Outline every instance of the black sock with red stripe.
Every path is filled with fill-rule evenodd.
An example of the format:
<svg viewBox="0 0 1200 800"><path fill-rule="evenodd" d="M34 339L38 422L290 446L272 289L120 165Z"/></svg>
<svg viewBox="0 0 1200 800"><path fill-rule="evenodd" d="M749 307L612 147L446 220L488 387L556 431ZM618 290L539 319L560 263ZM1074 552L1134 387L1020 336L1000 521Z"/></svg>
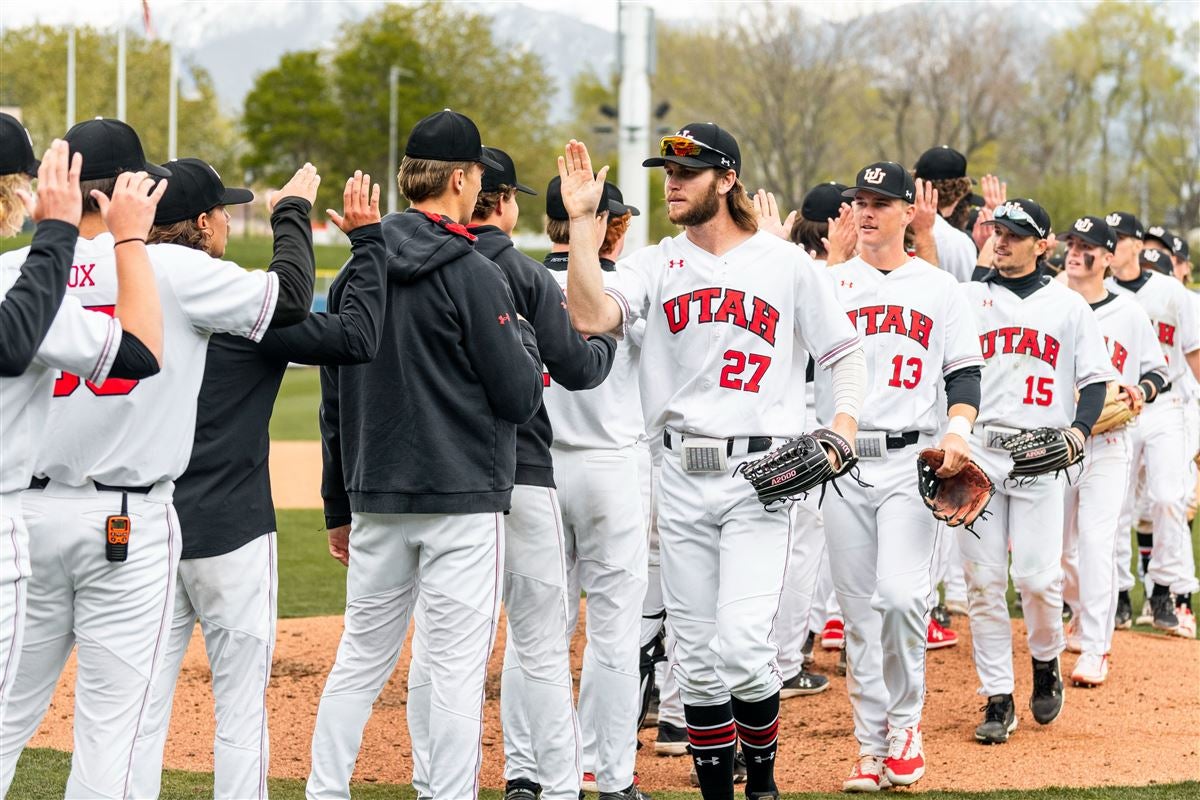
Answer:
<svg viewBox="0 0 1200 800"><path fill-rule="evenodd" d="M691 754L695 768L702 796L705 800L734 800L733 779L736 737L732 705L728 702L713 706L694 706L685 704L684 709Z"/></svg>
<svg viewBox="0 0 1200 800"><path fill-rule="evenodd" d="M746 792L748 797L755 793L772 792L777 790L774 778L774 771L779 721L780 697L778 692L760 701L748 702L733 698L732 706L737 734L740 740L747 767L747 779Z"/></svg>

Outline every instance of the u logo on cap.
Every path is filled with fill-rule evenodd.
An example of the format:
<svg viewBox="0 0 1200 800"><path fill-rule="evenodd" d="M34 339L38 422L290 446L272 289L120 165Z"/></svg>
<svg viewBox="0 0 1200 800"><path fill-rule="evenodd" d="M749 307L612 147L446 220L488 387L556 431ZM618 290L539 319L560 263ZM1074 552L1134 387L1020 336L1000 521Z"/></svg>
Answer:
<svg viewBox="0 0 1200 800"><path fill-rule="evenodd" d="M1106 222L1111 226L1116 226L1120 224L1122 220L1121 215L1115 212L1109 214L1106 218Z"/></svg>
<svg viewBox="0 0 1200 800"><path fill-rule="evenodd" d="M872 168L864 172L863 178L864 182L874 185L881 184L885 176L884 170L880 168Z"/></svg>
<svg viewBox="0 0 1200 800"><path fill-rule="evenodd" d="M1148 261L1153 263L1158 261L1160 257L1159 251L1154 249L1148 249L1143 253L1143 257Z"/></svg>
<svg viewBox="0 0 1200 800"><path fill-rule="evenodd" d="M1087 232L1091 230L1093 226L1093 223L1090 219L1082 218L1077 220L1074 226L1075 230L1082 232Z"/></svg>

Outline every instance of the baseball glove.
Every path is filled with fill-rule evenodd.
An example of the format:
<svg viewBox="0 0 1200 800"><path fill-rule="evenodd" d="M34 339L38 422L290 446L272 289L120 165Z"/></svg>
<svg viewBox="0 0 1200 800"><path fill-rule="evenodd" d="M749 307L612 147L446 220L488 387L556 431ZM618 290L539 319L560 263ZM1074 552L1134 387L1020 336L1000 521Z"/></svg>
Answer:
<svg viewBox="0 0 1200 800"><path fill-rule="evenodd" d="M973 533L972 524L982 516L995 490L994 485L983 470L973 461L968 461L965 467L953 476L942 478L935 474L943 465L944 451L940 449L926 448L920 452L917 459L919 491L925 504L932 511L934 518L952 527L963 525Z"/></svg>
<svg viewBox="0 0 1200 800"><path fill-rule="evenodd" d="M858 461L850 443L835 432L822 428L789 440L773 451L759 459L742 463L735 471L751 483L760 500L768 510L775 510L818 486L822 487L822 501L824 496L824 484L848 473ZM840 467L836 469L828 462L827 450L837 456Z"/></svg>
<svg viewBox="0 0 1200 800"><path fill-rule="evenodd" d="M1013 467L1009 474L1010 479L1025 479L1058 472L1082 461L1084 453L1084 445L1081 435L1073 429L1062 429L1043 427L1025 431L1007 438L1002 445L1013 457Z"/></svg>
<svg viewBox="0 0 1200 800"><path fill-rule="evenodd" d="M1099 417L1092 428L1093 435L1104 433L1124 425L1136 417L1141 409L1139 404L1131 405L1130 399L1133 392L1141 390L1119 385L1115 382L1108 382L1107 387L1105 404Z"/></svg>

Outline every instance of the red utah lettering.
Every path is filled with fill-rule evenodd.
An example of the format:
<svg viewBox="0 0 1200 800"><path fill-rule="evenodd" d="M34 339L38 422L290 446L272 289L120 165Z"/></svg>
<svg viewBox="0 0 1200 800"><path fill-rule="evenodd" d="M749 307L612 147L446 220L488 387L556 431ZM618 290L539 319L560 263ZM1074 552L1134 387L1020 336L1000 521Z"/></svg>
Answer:
<svg viewBox="0 0 1200 800"><path fill-rule="evenodd" d="M734 325L749 330L774 346L777 325L780 318L780 312L764 300L756 297L752 298L752 311L748 321L746 306L746 295L742 290L707 287L682 294L665 302L663 308L668 328L672 334L678 333L689 325L691 308L694 303L698 308L697 323L721 322Z"/></svg>
<svg viewBox="0 0 1200 800"><path fill-rule="evenodd" d="M96 285L94 279L90 276L96 264L88 264L72 265L70 271L68 282L68 288L94 287Z"/></svg>
<svg viewBox="0 0 1200 800"><path fill-rule="evenodd" d="M669 330L673 334L680 332L688 324L691 296L691 292L666 301L663 306Z"/></svg>
<svg viewBox="0 0 1200 800"><path fill-rule="evenodd" d="M1122 372L1128 356L1128 350L1115 340L1110 340L1106 337L1106 342L1110 345L1111 353L1111 363L1118 372Z"/></svg>
<svg viewBox="0 0 1200 800"><path fill-rule="evenodd" d="M701 289L695 290L691 293L692 300L699 306L698 322L703 323L708 323L713 321L713 301L722 295L722 290L718 287L709 287Z"/></svg>
<svg viewBox="0 0 1200 800"><path fill-rule="evenodd" d="M919 343L923 348L928 349L933 320L915 309L908 311L908 322L905 321L905 307L895 305L865 307L846 312L850 321L857 329L860 320L865 322L863 334L868 336L877 334L892 333L910 338ZM882 315L882 321L878 318Z"/></svg>
<svg viewBox="0 0 1200 800"><path fill-rule="evenodd" d="M728 289L714 316L714 321L733 324L743 328L748 328L744 307L745 293L738 290Z"/></svg>
<svg viewBox="0 0 1200 800"><path fill-rule="evenodd" d="M756 334L773 346L775 341L775 330L780 317L779 311L758 297L753 297L753 315L747 329Z"/></svg>
<svg viewBox="0 0 1200 800"><path fill-rule="evenodd" d="M1176 327L1159 321L1158 326L1158 338L1161 344L1169 346L1173 346Z"/></svg>
<svg viewBox="0 0 1200 800"><path fill-rule="evenodd" d="M1017 327L1005 327L980 334L981 353L986 361L997 354L998 340L1003 340L1003 345L999 352L1006 354L1028 355L1048 363L1051 367L1056 367L1060 344L1056 339L1032 329Z"/></svg>

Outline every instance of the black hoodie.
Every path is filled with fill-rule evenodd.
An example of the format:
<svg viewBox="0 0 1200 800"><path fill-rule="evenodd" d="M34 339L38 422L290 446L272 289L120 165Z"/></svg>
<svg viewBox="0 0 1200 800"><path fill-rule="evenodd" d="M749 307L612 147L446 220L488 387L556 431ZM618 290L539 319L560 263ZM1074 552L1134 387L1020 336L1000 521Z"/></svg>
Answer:
<svg viewBox="0 0 1200 800"><path fill-rule="evenodd" d="M477 237L476 250L498 265L506 276L519 313L530 321L537 335L539 352L550 378L569 391L591 389L603 382L610 371L617 343L608 336L585 338L573 329L565 304L565 297L555 278L538 262L520 252L510 237L496 226L471 226L470 232ZM540 405L532 420L517 428L515 484L554 487L552 458L549 450L554 437L545 405Z"/></svg>
<svg viewBox="0 0 1200 800"><path fill-rule="evenodd" d="M384 217L382 225L387 252L388 296L380 346L371 364L322 369L321 423L324 463L322 490L328 527L349 524L351 511L375 513L484 513L508 510L515 469L515 427L529 420L541 405L542 372L532 328L520 319L502 271L474 250L474 237L448 219L412 209Z"/></svg>

